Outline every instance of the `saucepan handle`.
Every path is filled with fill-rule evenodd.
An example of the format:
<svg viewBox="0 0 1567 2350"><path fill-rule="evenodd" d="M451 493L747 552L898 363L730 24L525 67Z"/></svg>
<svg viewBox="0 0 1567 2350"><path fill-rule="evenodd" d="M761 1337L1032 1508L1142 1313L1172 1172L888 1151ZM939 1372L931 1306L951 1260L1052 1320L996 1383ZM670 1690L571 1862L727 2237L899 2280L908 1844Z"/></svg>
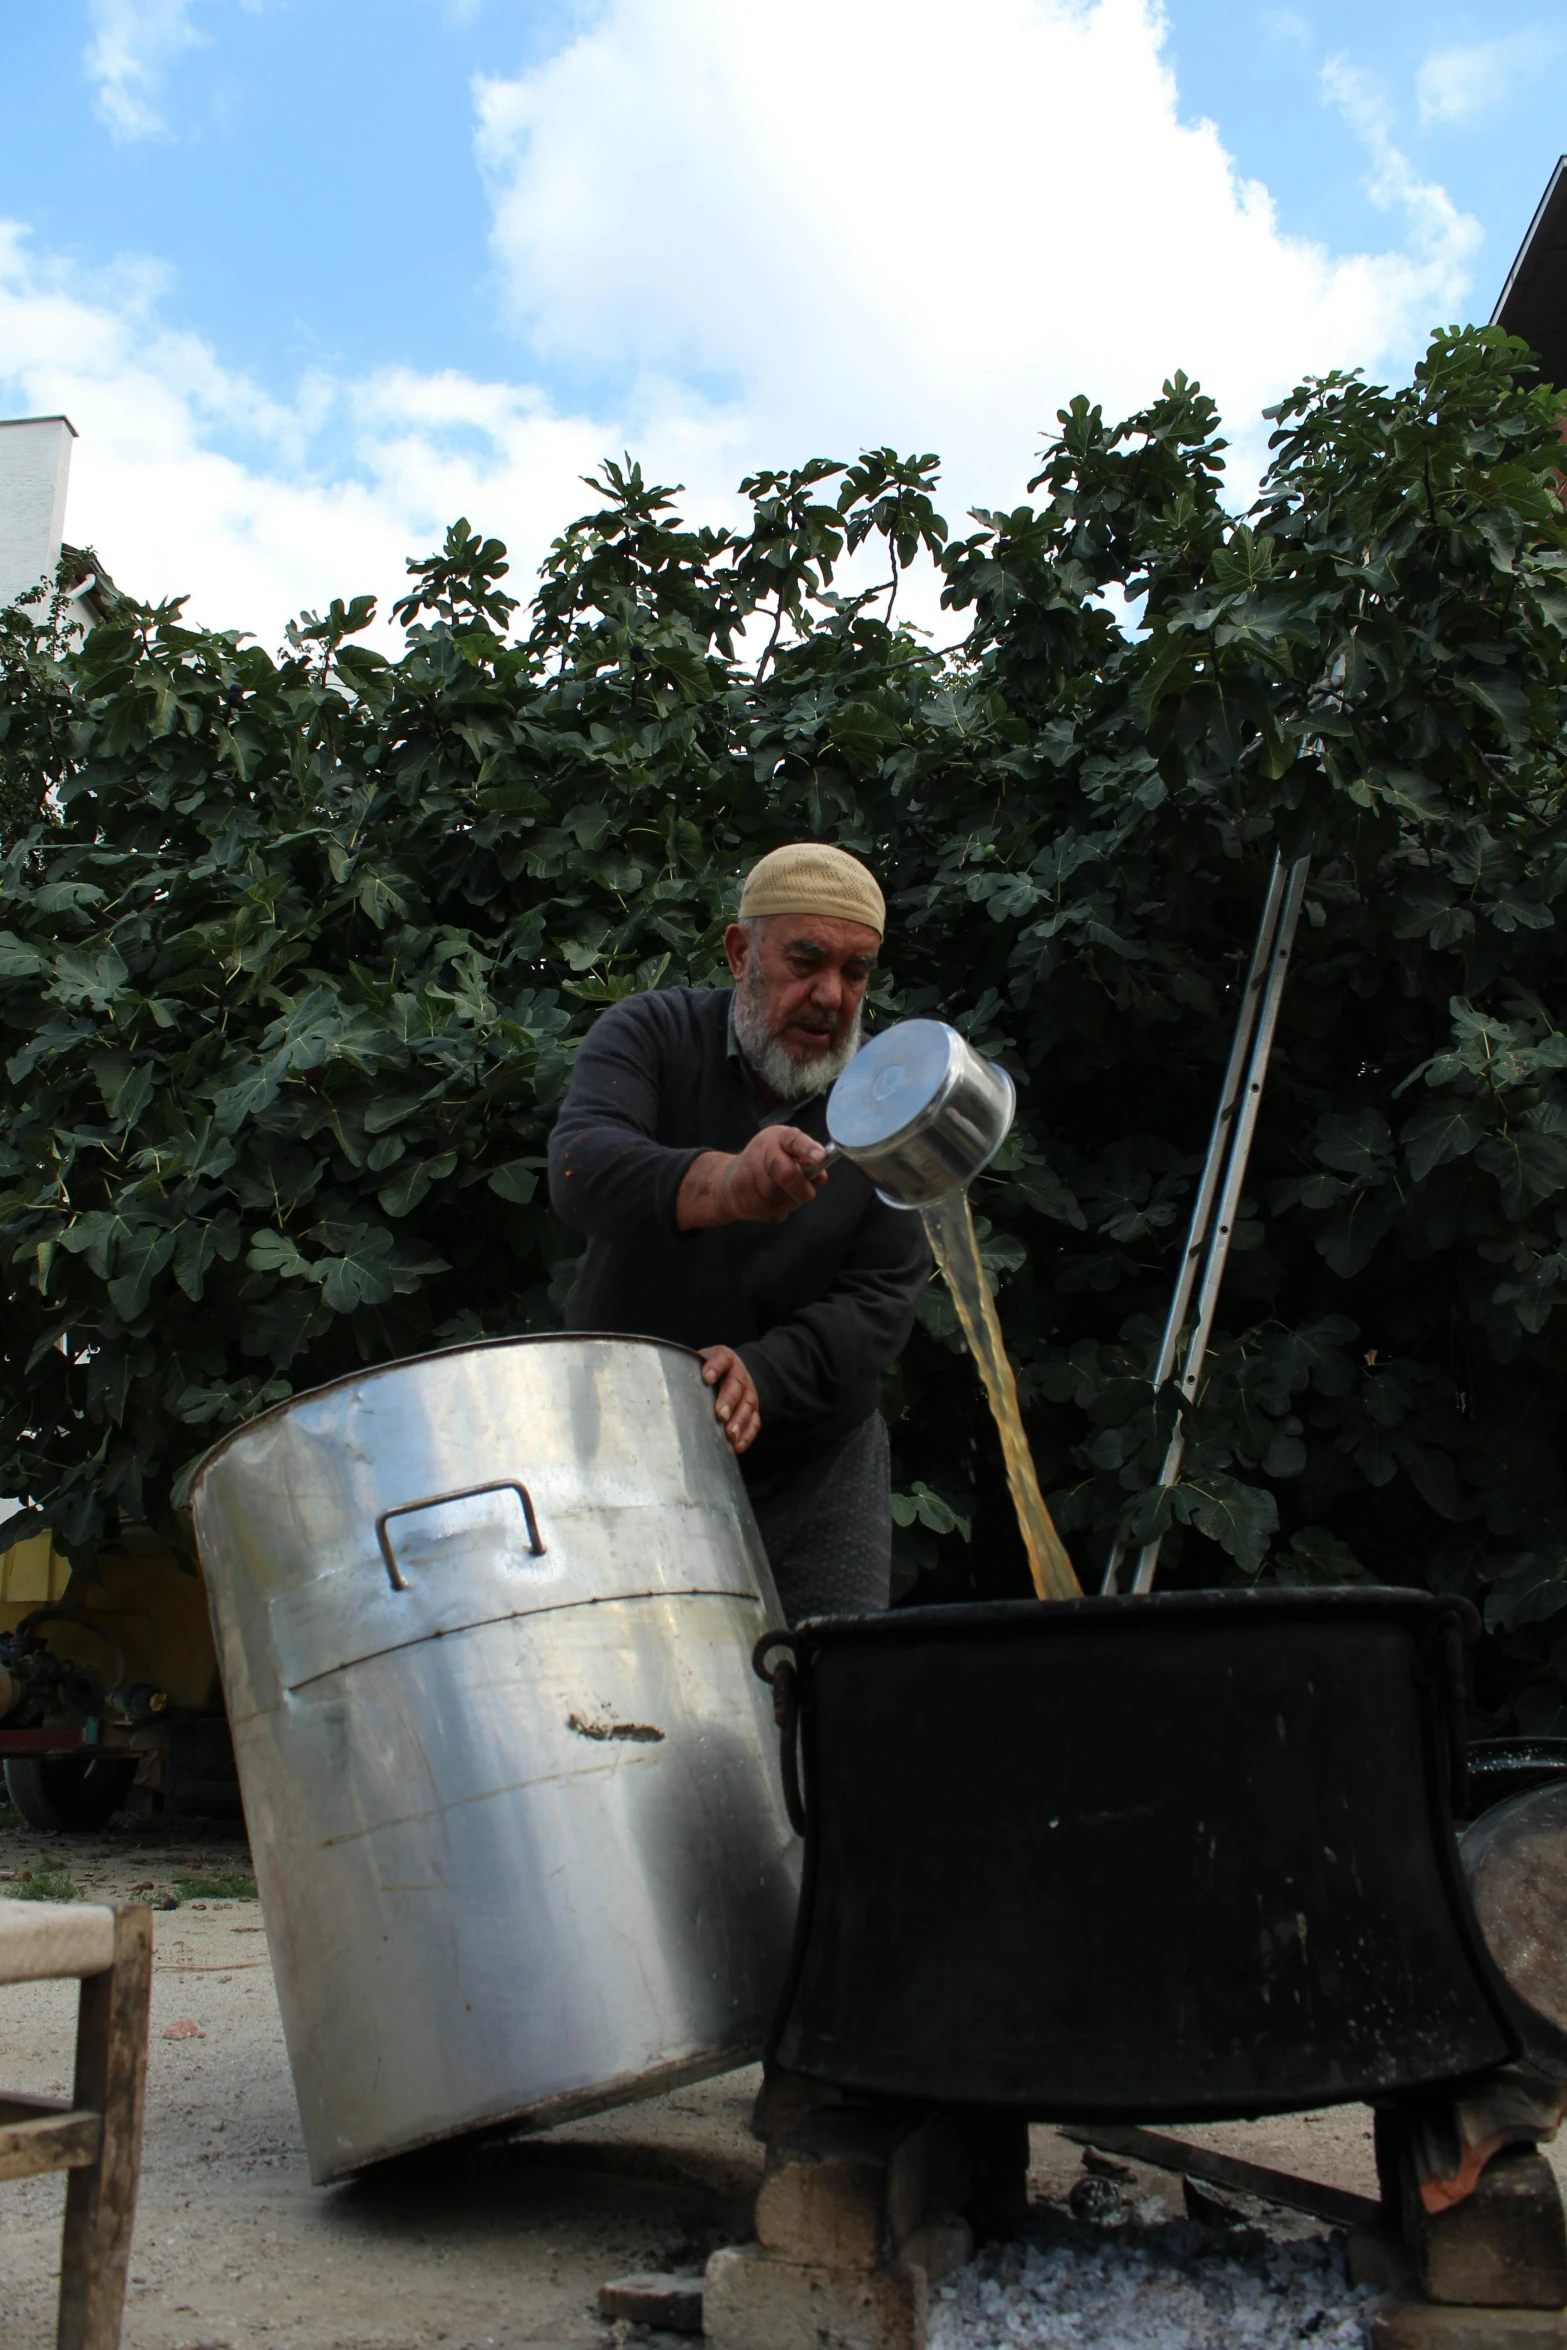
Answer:
<svg viewBox="0 0 1567 2350"><path fill-rule="evenodd" d="M524 1485L513 1479L501 1479L431 1495L397 1505L379 1514L375 1521L377 1539L393 1588L404 1591L410 1587L396 1559L389 1530L393 1519L492 1492L515 1492L521 1503L532 1555L539 1556L545 1552L530 1494Z"/></svg>
<svg viewBox="0 0 1567 2350"><path fill-rule="evenodd" d="M779 1728L781 1777L786 1813L797 1834L806 1835L807 1821L800 1779L798 1743L799 1699L797 1660L790 1635L772 1630L760 1639L753 1650L753 1668L757 1675L771 1686L774 1716ZM771 1664L766 1660L777 1650Z"/></svg>

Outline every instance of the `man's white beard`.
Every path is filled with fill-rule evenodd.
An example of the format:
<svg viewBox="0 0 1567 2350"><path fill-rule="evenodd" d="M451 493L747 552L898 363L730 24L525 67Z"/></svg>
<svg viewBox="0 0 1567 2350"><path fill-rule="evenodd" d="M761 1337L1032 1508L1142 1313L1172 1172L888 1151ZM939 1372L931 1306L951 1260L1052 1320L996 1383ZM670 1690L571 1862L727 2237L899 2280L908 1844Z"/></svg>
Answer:
<svg viewBox="0 0 1567 2350"><path fill-rule="evenodd" d="M768 1028L766 988L754 963L735 987L735 1029L740 1048L753 1071L779 1100L792 1102L805 1099L827 1089L848 1065L860 1048L860 1015L858 1010L848 1034L839 1046L804 1058L796 1058Z"/></svg>

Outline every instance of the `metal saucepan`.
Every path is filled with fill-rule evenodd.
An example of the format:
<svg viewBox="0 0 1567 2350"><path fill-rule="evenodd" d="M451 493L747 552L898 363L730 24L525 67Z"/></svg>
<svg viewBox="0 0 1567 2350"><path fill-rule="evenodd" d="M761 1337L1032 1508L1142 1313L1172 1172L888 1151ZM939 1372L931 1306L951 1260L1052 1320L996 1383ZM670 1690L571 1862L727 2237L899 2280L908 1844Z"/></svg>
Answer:
<svg viewBox="0 0 1567 2350"><path fill-rule="evenodd" d="M910 1210L928 1206L965 1187L989 1164L1007 1134L1015 1112L1015 1088L1004 1069L981 1058L955 1028L933 1019L912 1019L894 1025L871 1040L836 1081L827 1100L826 1121L831 1143L827 1161L849 1157L868 1175L887 1204Z"/></svg>

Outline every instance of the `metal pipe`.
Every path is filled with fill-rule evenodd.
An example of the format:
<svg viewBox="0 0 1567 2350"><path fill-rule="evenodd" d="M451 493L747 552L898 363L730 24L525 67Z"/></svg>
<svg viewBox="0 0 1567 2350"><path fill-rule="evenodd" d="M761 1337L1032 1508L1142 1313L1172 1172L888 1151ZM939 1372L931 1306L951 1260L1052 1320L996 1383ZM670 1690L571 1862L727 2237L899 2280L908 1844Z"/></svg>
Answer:
<svg viewBox="0 0 1567 2350"><path fill-rule="evenodd" d="M1070 2141L1164 2169L1176 2174L1245 2193L1285 2208L1299 2210L1341 2226L1374 2227L1385 2221L1385 2208L1379 2200L1246 2161L1163 2133L1119 2125L1057 2126L1057 2135Z"/></svg>
<svg viewBox="0 0 1567 2350"><path fill-rule="evenodd" d="M1194 1400L1213 1323L1270 1056L1285 977L1302 906L1311 860L1303 856L1291 865L1283 909L1280 916L1242 1099L1234 1123L1229 1159L1217 1209L1217 1221L1199 1289L1197 1323L1187 1350L1180 1385L1182 1408ZM1151 1589L1162 1542L1161 1534L1142 1547L1130 1589L1142 1595ZM1184 1452L1184 1420L1176 1421L1159 1482L1166 1488L1177 1481Z"/></svg>
<svg viewBox="0 0 1567 2350"><path fill-rule="evenodd" d="M1174 1370L1180 1337L1207 1234L1235 1114L1285 886L1285 873L1281 858L1276 853L1249 969L1241 994L1232 1044L1210 1135L1205 1163L1189 1222L1185 1246L1150 1383L1156 1394ZM1100 1589L1108 1594L1118 1589L1120 1566L1130 1545L1124 1524L1116 1535Z"/></svg>

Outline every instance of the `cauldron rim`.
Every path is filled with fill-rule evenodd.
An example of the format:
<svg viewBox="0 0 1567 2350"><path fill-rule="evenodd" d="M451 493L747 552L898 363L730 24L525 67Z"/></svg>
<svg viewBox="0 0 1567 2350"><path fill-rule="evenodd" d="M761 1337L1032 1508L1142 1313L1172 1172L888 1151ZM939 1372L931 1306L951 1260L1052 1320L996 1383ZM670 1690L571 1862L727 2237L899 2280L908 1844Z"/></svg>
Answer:
<svg viewBox="0 0 1567 2350"><path fill-rule="evenodd" d="M1034 1598L905 1606L871 1614L807 1617L788 1634L774 1634L766 1645L818 1646L839 1641L893 1642L938 1633L945 1638L994 1632L1052 1635L1079 1627L1100 1627L1112 1621L1209 1624L1215 1616L1238 1615L1305 1619L1314 1615L1423 1618L1429 1623L1449 1617L1468 1646L1478 1639L1482 1621L1472 1602L1460 1595L1436 1594L1411 1586L1351 1584L1303 1588L1269 1586L1129 1594L1093 1594L1042 1603Z"/></svg>

